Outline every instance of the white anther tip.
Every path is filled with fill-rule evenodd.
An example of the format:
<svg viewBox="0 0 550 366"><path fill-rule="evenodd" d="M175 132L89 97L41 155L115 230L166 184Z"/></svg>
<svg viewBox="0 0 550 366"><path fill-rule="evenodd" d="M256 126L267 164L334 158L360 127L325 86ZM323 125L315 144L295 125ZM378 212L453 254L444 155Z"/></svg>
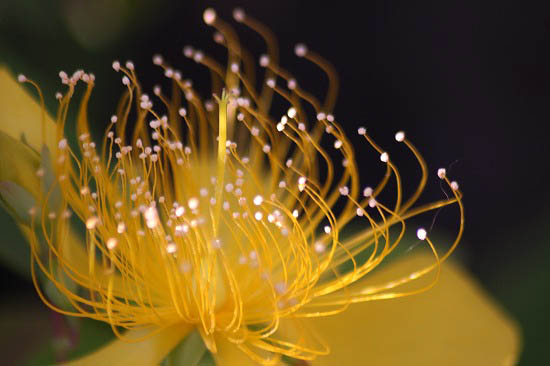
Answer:
<svg viewBox="0 0 550 366"><path fill-rule="evenodd" d="M188 200L188 207L192 210L198 209L197 208L199 204L199 200L197 198L193 197Z"/></svg>
<svg viewBox="0 0 550 366"><path fill-rule="evenodd" d="M264 54L260 56L259 62L261 67L267 67L269 64L269 56Z"/></svg>
<svg viewBox="0 0 550 366"><path fill-rule="evenodd" d="M300 43L296 45L294 49L295 53L298 57L303 57L307 54L308 50L306 45L301 43Z"/></svg>
<svg viewBox="0 0 550 366"><path fill-rule="evenodd" d="M27 81L27 79L25 75L21 74L20 73L17 77L18 82L23 83Z"/></svg>
<svg viewBox="0 0 550 366"><path fill-rule="evenodd" d="M419 228L417 231L417 236L419 240L425 240L427 236L427 231L423 228Z"/></svg>
<svg viewBox="0 0 550 366"><path fill-rule="evenodd" d="M456 181L452 181L450 185L452 190L455 191L457 191L459 189L459 185Z"/></svg>
<svg viewBox="0 0 550 366"><path fill-rule="evenodd" d="M440 179L444 179L446 175L446 169L444 168L439 168L437 172L437 174Z"/></svg>
<svg viewBox="0 0 550 366"><path fill-rule="evenodd" d="M190 46L188 45L183 48L183 52L184 56L189 58L193 57L194 49Z"/></svg>
<svg viewBox="0 0 550 366"><path fill-rule="evenodd" d="M380 156L380 160L385 163L387 163L389 160L389 156L387 152L383 152Z"/></svg>
<svg viewBox="0 0 550 366"><path fill-rule="evenodd" d="M216 14L215 10L211 8L207 8L204 12L203 15L203 19L206 24L209 25L213 24L216 19Z"/></svg>
<svg viewBox="0 0 550 366"><path fill-rule="evenodd" d="M373 193L373 189L370 187L366 187L363 192L364 197L370 197Z"/></svg>
<svg viewBox="0 0 550 366"><path fill-rule="evenodd" d="M120 69L120 62L118 61L113 61L112 66L112 67L117 73Z"/></svg>
<svg viewBox="0 0 550 366"><path fill-rule="evenodd" d="M365 135L366 133L366 128L364 127L359 127L358 130L358 134L361 135Z"/></svg>
<svg viewBox="0 0 550 366"><path fill-rule="evenodd" d="M245 14L244 10L241 8L235 8L233 11L233 19L234 17L235 21L240 22L244 21L246 15Z"/></svg>
<svg viewBox="0 0 550 366"><path fill-rule="evenodd" d="M118 242L116 238L109 238L106 242L106 246L109 250L113 250L117 246Z"/></svg>
<svg viewBox="0 0 550 366"><path fill-rule="evenodd" d="M405 138L405 133L404 131L400 131L395 134L395 140L398 142L403 142Z"/></svg>
<svg viewBox="0 0 550 366"><path fill-rule="evenodd" d="M349 193L349 188L346 186L344 186L339 188L339 191L342 196L347 196Z"/></svg>
<svg viewBox="0 0 550 366"><path fill-rule="evenodd" d="M254 197L253 202L256 206L257 206L261 205L263 201L263 197L259 195L258 195Z"/></svg>
<svg viewBox="0 0 550 366"><path fill-rule="evenodd" d="M290 107L287 112L287 114L289 118L293 118L295 117L297 113L295 108L294 107Z"/></svg>
<svg viewBox="0 0 550 366"><path fill-rule="evenodd" d="M296 89L297 85L297 83L295 79L289 79L287 83L287 85L288 89L292 90Z"/></svg>
<svg viewBox="0 0 550 366"><path fill-rule="evenodd" d="M324 252L326 248L324 244L321 242L316 242L314 245L314 250L319 254L323 253Z"/></svg>
<svg viewBox="0 0 550 366"><path fill-rule="evenodd" d="M157 54L153 56L153 63L156 65L161 65L163 62L163 58L162 56Z"/></svg>
<svg viewBox="0 0 550 366"><path fill-rule="evenodd" d="M99 222L99 218L97 216L93 216L89 218L86 221L85 225L88 230L92 230L97 226Z"/></svg>

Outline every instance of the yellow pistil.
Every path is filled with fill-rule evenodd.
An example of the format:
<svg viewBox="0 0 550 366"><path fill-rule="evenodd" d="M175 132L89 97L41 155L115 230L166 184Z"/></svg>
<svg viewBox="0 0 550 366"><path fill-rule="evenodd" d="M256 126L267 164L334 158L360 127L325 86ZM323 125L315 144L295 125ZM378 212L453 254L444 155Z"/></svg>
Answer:
<svg viewBox="0 0 550 366"><path fill-rule="evenodd" d="M355 302L399 297L425 291L436 281L441 264L457 246L464 230L462 196L457 183L448 179L443 169L437 173L452 196L429 204L414 206L427 184L428 168L421 155L401 131L394 138L416 161L422 176L408 198L403 196L403 187L409 181L399 173L398 164L361 127L357 131L386 174L373 186L361 187L355 151L332 112L337 94L338 79L330 63L298 44L294 53L317 66L327 75L330 87L323 102L304 90L293 75L277 64L278 49L269 30L240 10L233 13L236 21L258 32L266 42L269 55L261 55L259 65L265 69L262 91L256 90L254 62L250 53L240 47L234 31L208 8L203 19L217 30L216 41L228 50L228 66L224 67L202 52L186 46L183 54L211 70L213 93L222 93L216 102L202 98L191 82L158 55L152 59L172 85L169 96L157 85L149 97L138 81L133 62L113 62L113 69L120 73L124 92L101 141L97 146L88 124L87 109L96 78L80 69L71 76L62 71L59 76L68 89L58 96L57 147L50 145L49 160L44 157L39 174L44 186L30 223L33 278L39 295L48 306L60 313L107 322L119 338L129 341L161 338L162 330L185 329L197 328L209 350L216 353L218 337L234 344L258 364L278 364L282 355L307 360L329 353L329 348L300 325L300 318L337 314ZM399 246L407 230L406 219L452 204L459 208L458 235L446 248L432 242L424 228L415 232L433 256L433 263L386 283L365 287L361 281ZM72 145L64 136L69 106L78 84L86 84L75 125L78 138ZM51 303L38 285L37 269L65 296L70 306L63 308ZM272 117L271 106L274 98L287 109L285 115ZM433 273L432 284L414 287L418 278ZM77 238L78 227L87 232L81 245Z"/></svg>
<svg viewBox="0 0 550 366"><path fill-rule="evenodd" d="M222 199L224 184L226 153L227 131L227 107L229 98L224 88L221 98L216 97L219 107L219 122L218 143L217 166L217 171L216 202L216 209L214 219L214 232L216 236L218 232L219 219L222 203Z"/></svg>

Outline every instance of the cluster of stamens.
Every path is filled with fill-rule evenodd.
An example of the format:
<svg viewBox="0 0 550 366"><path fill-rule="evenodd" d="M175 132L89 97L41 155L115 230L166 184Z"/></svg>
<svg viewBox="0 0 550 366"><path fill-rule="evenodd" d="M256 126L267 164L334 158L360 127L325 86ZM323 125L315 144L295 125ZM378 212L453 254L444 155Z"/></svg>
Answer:
<svg viewBox="0 0 550 366"><path fill-rule="evenodd" d="M37 173L43 179L50 172L55 178L31 210L33 257L37 265L68 299L72 309L60 309L43 297L45 302L60 312L106 321L120 337L119 329L155 325L163 327L180 322L196 324L207 345L213 349L213 333L222 333L260 363L270 363L255 348L306 360L327 351L275 339L281 319L293 313L294 317L328 315L341 311L352 302L406 295L394 289L436 269L458 243L462 230L462 217L457 238L444 254L439 254L423 228L417 230L418 239L427 241L434 255L434 264L404 278L354 293L346 292L346 287L365 276L396 248L404 235L406 218L457 202L462 212L458 183L449 181L443 168L436 173L452 190L451 198L411 209L423 190L428 176L425 162L402 130L395 135L396 141L407 146L418 162L423 175L412 196L403 200L401 178L387 151L381 149L361 126L358 130L387 171L382 181L372 187L360 187L355 151L332 113L336 97L337 78L330 64L301 44L296 46L295 54L319 66L328 76L330 87L324 102L302 89L294 76L277 64L277 46L269 31L239 9L234 12L234 19L259 33L266 41L268 53L259 57L259 65L265 70L263 86L256 91L248 52L241 49L234 31L210 9L204 13L205 23L217 29L213 39L228 50L228 66L223 66L203 52L186 45L182 54L211 70L214 99L202 100L190 81L157 54L153 60L173 86L171 96L166 95L160 86L155 86L152 97L142 91L132 62L113 62L113 69L122 75L124 93L100 143L93 140L86 111L96 77L79 70L70 77L63 71L58 74L68 91L56 94L59 104L57 123L58 139L50 166L43 165ZM78 140L73 147L64 136L67 111L76 87L82 82L86 85L76 124ZM289 105L286 113L275 121L270 114L271 99L278 98ZM377 200L393 178L395 188L395 201L385 205ZM70 241L79 224L85 226L86 238L83 246ZM341 233L353 226L360 229L343 240ZM89 291L86 295L74 290L69 281ZM316 116L308 122L306 108L313 108ZM341 168L333 166L333 156L342 160ZM367 260L355 259L361 253L370 253ZM73 211L79 220L71 220ZM334 207L341 206L337 215Z"/></svg>

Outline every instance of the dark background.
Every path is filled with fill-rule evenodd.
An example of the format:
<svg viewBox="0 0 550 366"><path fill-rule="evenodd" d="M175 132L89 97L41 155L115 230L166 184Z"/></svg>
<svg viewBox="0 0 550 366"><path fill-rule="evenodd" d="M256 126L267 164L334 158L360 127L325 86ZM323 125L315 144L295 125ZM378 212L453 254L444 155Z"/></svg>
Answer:
<svg viewBox="0 0 550 366"><path fill-rule="evenodd" d="M57 72L62 69L71 72L78 68L94 71L98 79L90 114L101 122L111 114L120 93L118 76L109 68L113 59L133 59L146 86L162 76L151 64L151 55L159 52L189 75L203 71L180 54L184 45L193 44L207 51L218 48L212 42L212 31L202 23L202 10L213 5L226 20L231 20L231 10L238 5L271 28L280 40L282 66L293 71L302 85L315 92L326 87L323 76L293 55L294 44L302 41L332 62L340 75L341 89L335 115L349 133L354 134L358 126L365 125L380 144L391 146L394 132L403 128L423 153L433 174L439 166L452 166L451 176L458 180L464 192L467 218L466 233L457 255L487 289L521 324L525 344L520 365L540 365L550 362L546 346L550 340L547 330L550 326L549 245L548 225L550 214L547 189L549 148L545 128L550 120L550 7L547 2L498 1L367 1L363 2L265 1L156 1L29 1L0 0L0 61L16 72L22 72L40 83L53 105L53 94L59 87ZM1 273L3 279L0 332L25 335L24 324L15 322L14 303L19 305L21 319L33 319L20 307L28 303L41 310L31 284L23 275L14 274L8 262ZM437 199L442 195L433 175L428 197ZM456 227L443 218L435 226L442 232L451 232ZM263 45L249 31L242 36L253 47ZM18 239L4 229L6 241Z"/></svg>

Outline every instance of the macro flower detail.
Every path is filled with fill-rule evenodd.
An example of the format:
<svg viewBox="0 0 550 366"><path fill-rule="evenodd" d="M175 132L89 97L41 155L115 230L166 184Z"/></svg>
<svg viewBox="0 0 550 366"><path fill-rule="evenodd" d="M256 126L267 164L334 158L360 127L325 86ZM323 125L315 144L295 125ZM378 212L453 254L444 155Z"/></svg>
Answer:
<svg viewBox="0 0 550 366"><path fill-rule="evenodd" d="M58 73L67 90L55 96L60 101L54 124L43 110L40 127L21 149L30 156L40 156L29 163L25 178L31 169L37 184L9 186L13 191L26 190L28 198L19 203L9 200L31 244L33 279L43 303L62 314L107 322L120 341L70 365L97 365L99 358L115 364L157 364L193 330L198 331L204 343L220 364L232 364L227 355L236 352L251 364L274 365L301 359L308 364L330 353L332 345L310 327L311 320L341 314L356 303L397 298L424 292L436 284L442 265L460 242L464 225L462 195L457 182L450 180L444 168L435 173L450 196L437 202L415 206L430 176L424 158L402 131L395 133L395 142L408 151L418 165L421 178L405 197L402 186L410 181L401 175L390 154L376 143L363 126L356 131L365 144L353 147L333 113L339 80L330 63L300 43L294 53L325 72L330 86L323 101L302 88L301 81L278 64L278 47L270 31L238 8L232 15L237 22L258 33L266 41L267 53L258 58L264 81L257 83L256 63L251 53L240 46L236 33L209 8L204 13L204 22L215 29L214 41L228 51L226 65L187 45L182 53L211 72L211 94L203 99L191 80L157 54L152 60L171 85L167 94L159 85L148 95L140 84L134 63L113 61L112 68L120 74L123 93L103 135L96 138L86 112L96 80L94 75L80 70L71 75ZM407 271L375 284L363 281L399 246L407 230L406 219L450 205L458 208L457 237L442 248L432 241L426 228L412 229L432 258ZM371 186L361 185L357 155L369 151L385 171L381 181ZM64 304L53 303L42 291L39 276L44 276L66 300ZM67 118L73 97L84 84L75 127ZM130 355L133 345L147 344L156 351L141 360L143 350ZM77 140L72 142L65 133L75 128ZM17 79L23 83L37 84L21 75Z"/></svg>

